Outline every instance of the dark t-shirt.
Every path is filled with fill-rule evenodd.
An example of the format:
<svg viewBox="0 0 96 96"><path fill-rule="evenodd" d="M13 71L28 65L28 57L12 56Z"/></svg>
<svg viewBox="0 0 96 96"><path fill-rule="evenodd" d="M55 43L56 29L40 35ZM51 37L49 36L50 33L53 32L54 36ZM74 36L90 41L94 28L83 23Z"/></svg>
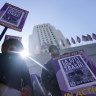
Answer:
<svg viewBox="0 0 96 96"><path fill-rule="evenodd" d="M44 67L49 71L47 71L44 69L42 69L41 78L44 85L46 89L52 93L52 96L61 96L60 90L59 87L56 76L53 66L52 62L51 61L50 59L47 63L47 64L44 65Z"/></svg>
<svg viewBox="0 0 96 96"><path fill-rule="evenodd" d="M31 84L31 82L28 68L27 67L26 62L22 59L24 58L22 58L17 54L13 54L3 53L5 54L0 54L0 83L4 83L4 84L9 86L18 90L21 90L21 86L22 88L21 83L23 80L23 84L24 86L29 85L31 87L32 87Z"/></svg>

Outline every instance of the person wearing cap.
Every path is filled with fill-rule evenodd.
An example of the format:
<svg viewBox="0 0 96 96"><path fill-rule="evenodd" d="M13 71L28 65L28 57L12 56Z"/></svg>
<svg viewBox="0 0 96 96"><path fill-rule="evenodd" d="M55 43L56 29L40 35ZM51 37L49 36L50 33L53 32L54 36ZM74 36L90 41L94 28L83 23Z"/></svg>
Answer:
<svg viewBox="0 0 96 96"><path fill-rule="evenodd" d="M29 71L26 64L24 60L19 54L19 52L23 50L24 49L22 44L19 40L15 39L9 39L5 41L2 45L2 50L1 48L2 53L0 53L0 96L22 96L21 91L22 91L22 85L24 85L23 87L25 87L27 89L31 90L27 95L28 96L33 96L32 94L32 88L30 76ZM24 96L27 94L23 94Z"/></svg>
<svg viewBox="0 0 96 96"><path fill-rule="evenodd" d="M61 96L61 95L59 87L56 76L53 66L51 60L50 60L43 66L49 71L47 71L44 69L42 69L41 77L42 83L43 81L44 86L46 89L47 90L53 95L51 96ZM55 45L51 45L49 48L49 52L51 53L51 57L55 57L59 55L59 50Z"/></svg>

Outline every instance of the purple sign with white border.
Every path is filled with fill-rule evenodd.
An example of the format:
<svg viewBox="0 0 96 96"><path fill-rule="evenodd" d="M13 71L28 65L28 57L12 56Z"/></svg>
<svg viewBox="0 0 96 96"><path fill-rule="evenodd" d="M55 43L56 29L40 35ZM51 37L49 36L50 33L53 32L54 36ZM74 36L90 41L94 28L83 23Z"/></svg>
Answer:
<svg viewBox="0 0 96 96"><path fill-rule="evenodd" d="M28 11L21 9L10 4L6 3L5 4L1 9L0 12L0 25L6 26L7 27L18 31L22 31L22 29L23 27L28 14Z"/></svg>
<svg viewBox="0 0 96 96"><path fill-rule="evenodd" d="M80 50L79 51L69 52L71 53L66 53L60 56L56 57L52 59L53 64L56 74L56 75L58 82L61 92L62 96L96 96L96 68L94 64L93 63L84 52L85 51Z"/></svg>

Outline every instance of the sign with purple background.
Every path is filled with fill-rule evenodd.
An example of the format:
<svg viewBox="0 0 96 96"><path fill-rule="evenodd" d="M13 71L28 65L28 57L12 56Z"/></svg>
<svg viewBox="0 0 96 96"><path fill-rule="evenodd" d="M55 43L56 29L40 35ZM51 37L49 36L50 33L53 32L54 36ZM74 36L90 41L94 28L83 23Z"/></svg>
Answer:
<svg viewBox="0 0 96 96"><path fill-rule="evenodd" d="M4 41L5 41L12 38L14 39L18 39L20 42L22 39L22 37L16 36L6 35Z"/></svg>
<svg viewBox="0 0 96 96"><path fill-rule="evenodd" d="M22 31L22 29L23 27L28 14L28 11L21 9L10 4L6 3L5 4L1 9L0 12L0 25L6 26L7 27L18 31Z"/></svg>
<svg viewBox="0 0 96 96"><path fill-rule="evenodd" d="M52 59L53 64L56 74L56 75L58 82L61 92L62 96L96 96L96 68L94 64L93 63L84 52L85 51L80 50L78 51L72 52L63 54L63 55L56 57Z"/></svg>

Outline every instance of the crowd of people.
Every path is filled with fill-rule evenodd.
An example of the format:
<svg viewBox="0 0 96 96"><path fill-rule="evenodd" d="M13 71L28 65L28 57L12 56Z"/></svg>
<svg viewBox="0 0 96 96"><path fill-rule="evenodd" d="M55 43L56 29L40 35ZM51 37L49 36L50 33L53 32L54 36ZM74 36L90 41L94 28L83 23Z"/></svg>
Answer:
<svg viewBox="0 0 96 96"><path fill-rule="evenodd" d="M15 39L8 39L2 44L2 48L1 49L2 53L0 53L0 96L61 96L60 90L59 87L56 76L54 70L51 60L50 60L43 66L48 70L46 70L42 68L41 78L35 78L35 82L31 77L29 71L29 70L25 61L19 54L20 51L24 49L22 44L19 40ZM49 48L49 52L50 52L52 57L58 56L59 54L59 50L55 45L51 45ZM38 84L38 87L36 87L36 84Z"/></svg>

